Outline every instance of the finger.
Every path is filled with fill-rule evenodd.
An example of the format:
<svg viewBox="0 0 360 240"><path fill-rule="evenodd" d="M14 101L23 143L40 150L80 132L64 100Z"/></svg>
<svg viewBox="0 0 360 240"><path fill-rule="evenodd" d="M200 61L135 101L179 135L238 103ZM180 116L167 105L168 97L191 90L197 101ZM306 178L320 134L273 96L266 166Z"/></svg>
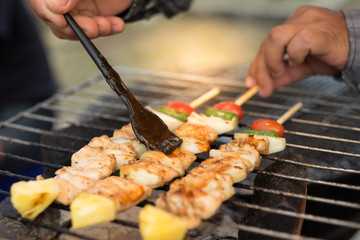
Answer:
<svg viewBox="0 0 360 240"><path fill-rule="evenodd" d="M51 11L57 14L64 14L68 12L74 8L79 2L81 0L44 0L45 2L46 7Z"/></svg>
<svg viewBox="0 0 360 240"><path fill-rule="evenodd" d="M258 54L254 59L250 65L246 79L245 78L245 83L248 88L250 88L256 85L257 83L257 81L255 77L255 72L257 71L255 71L257 62Z"/></svg>
<svg viewBox="0 0 360 240"><path fill-rule="evenodd" d="M125 28L125 23L122 18L116 17L107 17L111 24L111 33L108 35L111 35L123 32Z"/></svg>
<svg viewBox="0 0 360 240"><path fill-rule="evenodd" d="M287 46L290 41L294 36L298 30L299 26L295 25L286 24L275 27L271 29L268 36L263 44L264 60L266 64L271 75L276 78L281 76L285 71L286 66L286 62L284 59L285 54L287 50Z"/></svg>
<svg viewBox="0 0 360 240"><path fill-rule="evenodd" d="M278 78L274 79L273 84L274 82L274 87L275 89L303 79L311 74L311 72L310 68L306 65L300 65L298 66L288 66L286 69L285 74Z"/></svg>
<svg viewBox="0 0 360 240"><path fill-rule="evenodd" d="M252 78L255 79L257 84L259 85L259 95L262 97L269 97L272 93L274 89L274 85L273 80L265 63L264 60L262 52L260 51L256 58L254 60L250 69L249 73L250 81L254 81L250 79Z"/></svg>
<svg viewBox="0 0 360 240"><path fill-rule="evenodd" d="M112 35L118 33L120 33L124 31L125 25L124 21L120 18L116 17L109 17L95 16L97 17L93 17L94 21L97 23L98 27L98 31L99 36L107 36Z"/></svg>
<svg viewBox="0 0 360 240"><path fill-rule="evenodd" d="M300 31L294 37L289 43L287 47L287 52L291 61L292 65L299 65L304 63L306 58L310 55L321 57L326 55L332 51L333 47L329 38L327 34L319 30L311 29L307 28Z"/></svg>
<svg viewBox="0 0 360 240"><path fill-rule="evenodd" d="M74 18L74 19L86 35L91 39L92 39L96 38L100 36L99 27L98 23L95 20L95 18L84 16L76 15L72 17Z"/></svg>
<svg viewBox="0 0 360 240"><path fill-rule="evenodd" d="M72 27L68 26L64 28L58 28L52 27L51 29L55 36L56 36L61 39L76 40L78 40L78 38L74 32L71 28Z"/></svg>
<svg viewBox="0 0 360 240"><path fill-rule="evenodd" d="M88 37L92 39L95 38L99 37L99 28L97 23L93 18L84 16L80 16L76 15L77 16L73 16L74 20L76 21L79 26ZM67 26L62 28L61 27L53 26L51 28L54 34L58 37L62 39L78 40L76 39L78 39L71 27L69 25L65 25Z"/></svg>
<svg viewBox="0 0 360 240"><path fill-rule="evenodd" d="M105 17L99 16L92 17L94 18L92 19L97 23L98 27L98 34L101 36L106 36L110 34L111 32L112 25L110 21Z"/></svg>
<svg viewBox="0 0 360 240"><path fill-rule="evenodd" d="M30 5L38 16L42 19L43 19L45 23L52 27L54 26L60 28L64 28L67 24L63 16L61 15L59 15L53 12L45 5L44 0L29 0Z"/></svg>
<svg viewBox="0 0 360 240"><path fill-rule="evenodd" d="M80 16L76 15L77 16L73 16L75 20L87 36L92 39L102 36L107 36L123 32L125 27L125 23L121 18L115 17L103 17L99 16L93 17ZM49 24L54 34L59 38L64 39L77 40L77 37L69 25L63 28L58 27L50 23Z"/></svg>
<svg viewBox="0 0 360 240"><path fill-rule="evenodd" d="M256 84L257 86L257 82L255 78L250 75L248 75L245 80L245 83L246 87L251 88L255 86Z"/></svg>

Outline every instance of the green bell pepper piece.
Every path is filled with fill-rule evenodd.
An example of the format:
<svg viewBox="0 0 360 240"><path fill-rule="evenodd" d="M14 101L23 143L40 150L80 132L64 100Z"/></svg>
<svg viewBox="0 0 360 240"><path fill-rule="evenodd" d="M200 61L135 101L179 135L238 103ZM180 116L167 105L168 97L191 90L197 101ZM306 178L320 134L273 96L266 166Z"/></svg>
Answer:
<svg viewBox="0 0 360 240"><path fill-rule="evenodd" d="M244 133L249 134L260 135L272 137L278 137L278 135L276 131L272 131L258 130L248 130L241 132Z"/></svg>
<svg viewBox="0 0 360 240"><path fill-rule="evenodd" d="M185 122L187 120L188 114L189 113L185 112L178 111L175 109L165 106L159 106L158 111L162 113L166 114L183 122Z"/></svg>
<svg viewBox="0 0 360 240"><path fill-rule="evenodd" d="M237 122L238 120L238 116L234 113L229 112L213 108L207 108L205 112L205 115L209 117L212 116L218 117L223 119L226 120L231 120L236 119Z"/></svg>

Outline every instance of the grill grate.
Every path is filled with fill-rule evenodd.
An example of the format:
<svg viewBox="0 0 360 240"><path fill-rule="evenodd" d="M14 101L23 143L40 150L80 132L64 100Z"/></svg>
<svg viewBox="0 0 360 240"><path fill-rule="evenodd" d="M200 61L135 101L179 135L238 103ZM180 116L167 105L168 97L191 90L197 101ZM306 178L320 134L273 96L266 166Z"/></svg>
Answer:
<svg viewBox="0 0 360 240"><path fill-rule="evenodd" d="M277 118L296 102L303 101L304 107L284 124L286 129L287 148L284 152L294 152L301 155L305 161L299 161L282 153L264 157L261 166L256 169L242 182L234 185L236 189L236 195L225 203L214 217L205 222L203 227L188 232L187 239L237 239L238 231L265 237L283 239L335 239L341 234L343 240L360 229L360 164L360 97L343 84L326 77L313 77L281 89L265 100L255 96L243 105L244 117L239 128L245 128L258 118ZM126 109L104 81L101 76L96 76L81 84L56 95L5 121L0 124L0 139L3 143L25 148L25 151L0 153L0 155L18 166L26 165L44 168L44 174L49 176L57 169L69 164L69 157L94 137L103 134L111 134L115 129L128 122ZM206 107L220 101L232 101L247 90L242 80L245 76L246 68L235 68L227 69L214 76L204 76L119 67L117 69L129 88L139 101L155 108L160 105L175 100L189 102L213 87L218 86L222 91L220 95L213 99L205 106L198 107L200 112ZM28 221L19 217L13 212L3 210L10 205L7 197L0 205L0 210L7 218L48 231L43 238L52 239L80 238L93 240L95 235L90 235L72 230L68 218L59 225L50 222ZM294 219L304 219L302 234L298 235L265 227L247 224L242 220L251 209L275 216L282 216ZM251 202L254 192L263 193L306 201L307 207L305 213L298 213L285 208L266 206ZM262 175L307 184L308 191L306 195L254 184L254 178ZM138 226L135 212L133 218L119 216L112 224L117 228L125 228L127 233L134 232L134 236L138 236ZM288 173L271 172L266 168L273 163L280 163L306 169L306 177ZM34 179L34 175L22 172L16 169L0 170L0 178L13 181ZM49 130L38 126L27 125L27 120L54 124L53 130ZM56 209L68 215L68 207L52 204L50 209ZM23 133L34 135L43 139L40 143L24 137ZM214 147L230 139L232 135L220 136ZM0 188L0 196L10 196L7 186ZM146 204L153 202L151 198L135 207L135 211ZM208 155L199 155L195 166ZM225 227L231 217L231 230ZM166 186L154 192L166 191ZM36 149L36 154L27 153ZM37 157L41 150L42 158ZM16 133L7 134L10 130ZM48 161L49 157L55 161ZM218 231L221 226L223 231Z"/></svg>

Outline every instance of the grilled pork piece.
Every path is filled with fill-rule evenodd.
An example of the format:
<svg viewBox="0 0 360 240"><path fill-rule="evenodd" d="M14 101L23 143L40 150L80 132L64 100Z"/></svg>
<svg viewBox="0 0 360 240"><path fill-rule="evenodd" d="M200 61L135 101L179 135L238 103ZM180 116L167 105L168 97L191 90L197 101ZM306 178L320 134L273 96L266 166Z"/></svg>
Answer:
<svg viewBox="0 0 360 240"><path fill-rule="evenodd" d="M178 174L175 170L170 167L163 165L160 161L156 159L152 159L151 161L143 161L139 160L131 164L126 164L121 167L120 172L120 176L125 178L132 179L141 184L148 186L152 188L156 188L162 186L167 182L170 181L178 176Z"/></svg>
<svg viewBox="0 0 360 240"><path fill-rule="evenodd" d="M212 170L198 168L194 168L187 176L177 180L170 185L170 190L165 194L161 194L159 198L156 201L156 206L172 213L186 219L188 223L188 230L196 227L201 223L201 219L208 219L214 214L223 201L229 198L234 194L234 190L232 186L232 178L226 174L220 174Z"/></svg>
<svg viewBox="0 0 360 240"><path fill-rule="evenodd" d="M210 144L217 139L217 135L214 129L209 126L189 123L184 123L179 126L180 127L173 132L183 140L181 148L191 152L195 154L203 152L208 152L210 149Z"/></svg>
<svg viewBox="0 0 360 240"><path fill-rule="evenodd" d="M128 164L121 166L120 175L122 177L129 178L134 180L149 187L154 188L162 186L166 183L177 177L185 175L185 170L195 161L196 157L195 155L183 149L179 149L174 150L171 154L167 155L159 151L149 151L143 154L139 160L131 164Z"/></svg>
<svg viewBox="0 0 360 240"><path fill-rule="evenodd" d="M94 138L89 142L88 146L92 147L96 147L102 149L102 154L105 155L114 155L116 159L116 170L119 170L121 165L126 164L132 161L136 160L137 154L134 147L131 142L125 142L120 144L118 143L114 143L107 135L103 135L103 136Z"/></svg>
<svg viewBox="0 0 360 240"><path fill-rule="evenodd" d="M202 162L199 166L199 168L207 170L212 170L217 172L218 173L230 175L232 178L233 183L239 182L246 178L247 174L247 169L244 163L244 160L240 158L230 156L226 156L223 158L211 157Z"/></svg>
<svg viewBox="0 0 360 240"><path fill-rule="evenodd" d="M243 163L246 167L246 171L249 172L253 171L255 167L259 166L261 161L261 157L258 151L252 149L246 150L228 151L230 150L221 150L211 149L209 155L210 157L223 158L227 157L228 156L237 158L243 162ZM221 146L220 149L224 149L226 147Z"/></svg>
<svg viewBox="0 0 360 240"><path fill-rule="evenodd" d="M209 143L214 142L217 138L217 134L213 128L207 125L203 125L188 123L184 123L178 127L174 132L177 136L182 137L187 137L196 139L199 141L201 141Z"/></svg>
<svg viewBox="0 0 360 240"><path fill-rule="evenodd" d="M133 147L136 153L136 158L139 158L142 154L146 152L147 150L144 144L141 143L136 137L132 129L131 124L129 124L124 126L120 129L116 129L114 132L112 137L110 138L112 142L117 144L130 143Z"/></svg>
<svg viewBox="0 0 360 240"><path fill-rule="evenodd" d="M211 148L210 144L207 142L200 141L196 139L187 137L181 137L181 138L183 141L181 148L186 150L194 154L205 152L208 152Z"/></svg>
<svg viewBox="0 0 360 240"><path fill-rule="evenodd" d="M87 176L76 175L69 172L64 172L64 173L57 175L55 178L57 181L60 189L59 194L56 199L56 201L64 205L68 205L80 194L84 192L91 187L95 185L96 181L94 179L86 177Z"/></svg>
<svg viewBox="0 0 360 240"><path fill-rule="evenodd" d="M135 205L144 200L150 196L152 192L151 188L144 185L138 183L130 179L123 178L115 176L111 176L107 178L96 182L96 184L87 190L87 193L100 195L108 198L115 202L116 210L117 212L124 211L129 208Z"/></svg>
<svg viewBox="0 0 360 240"><path fill-rule="evenodd" d="M128 124L121 127L123 128L119 129L116 129L113 133L113 137L121 139L134 140L138 139L136 137L136 136L133 131L131 124L130 123Z"/></svg>
<svg viewBox="0 0 360 240"><path fill-rule="evenodd" d="M89 165L87 164L92 164L93 161L103 161L102 165L106 165L110 167L111 169L115 169L116 167L116 158L111 154L106 154L103 147L98 147L86 145L78 151L72 155L71 162L71 166L74 167L84 167ZM93 165L93 167L98 167L99 163Z"/></svg>
<svg viewBox="0 0 360 240"><path fill-rule="evenodd" d="M247 150L255 150L260 154L266 155L268 153L269 147L269 141L267 137L259 137L255 138L254 135L249 135L249 136L245 138L241 138L233 140L226 144L220 146L219 150L233 151L238 152L236 151Z"/></svg>

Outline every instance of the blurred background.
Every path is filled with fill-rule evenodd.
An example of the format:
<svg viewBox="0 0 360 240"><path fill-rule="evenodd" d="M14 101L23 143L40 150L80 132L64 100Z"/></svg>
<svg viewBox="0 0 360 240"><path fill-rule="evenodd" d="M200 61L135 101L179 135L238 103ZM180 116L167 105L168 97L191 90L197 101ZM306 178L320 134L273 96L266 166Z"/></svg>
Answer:
<svg viewBox="0 0 360 240"><path fill-rule="evenodd" d="M115 36L98 38L94 42L99 49L113 66L126 66L168 71L183 72L207 75L211 75L220 69L249 64L256 53L262 41L272 27L281 23L300 5L312 5L328 7L333 9L360 8L360 1L355 0L225 0L194 0L190 11L167 20L162 14L149 19L129 24L124 32ZM53 71L59 83L62 90L79 83L99 73L96 67L78 41L61 40L55 37L46 25L37 18L37 20Z"/></svg>

